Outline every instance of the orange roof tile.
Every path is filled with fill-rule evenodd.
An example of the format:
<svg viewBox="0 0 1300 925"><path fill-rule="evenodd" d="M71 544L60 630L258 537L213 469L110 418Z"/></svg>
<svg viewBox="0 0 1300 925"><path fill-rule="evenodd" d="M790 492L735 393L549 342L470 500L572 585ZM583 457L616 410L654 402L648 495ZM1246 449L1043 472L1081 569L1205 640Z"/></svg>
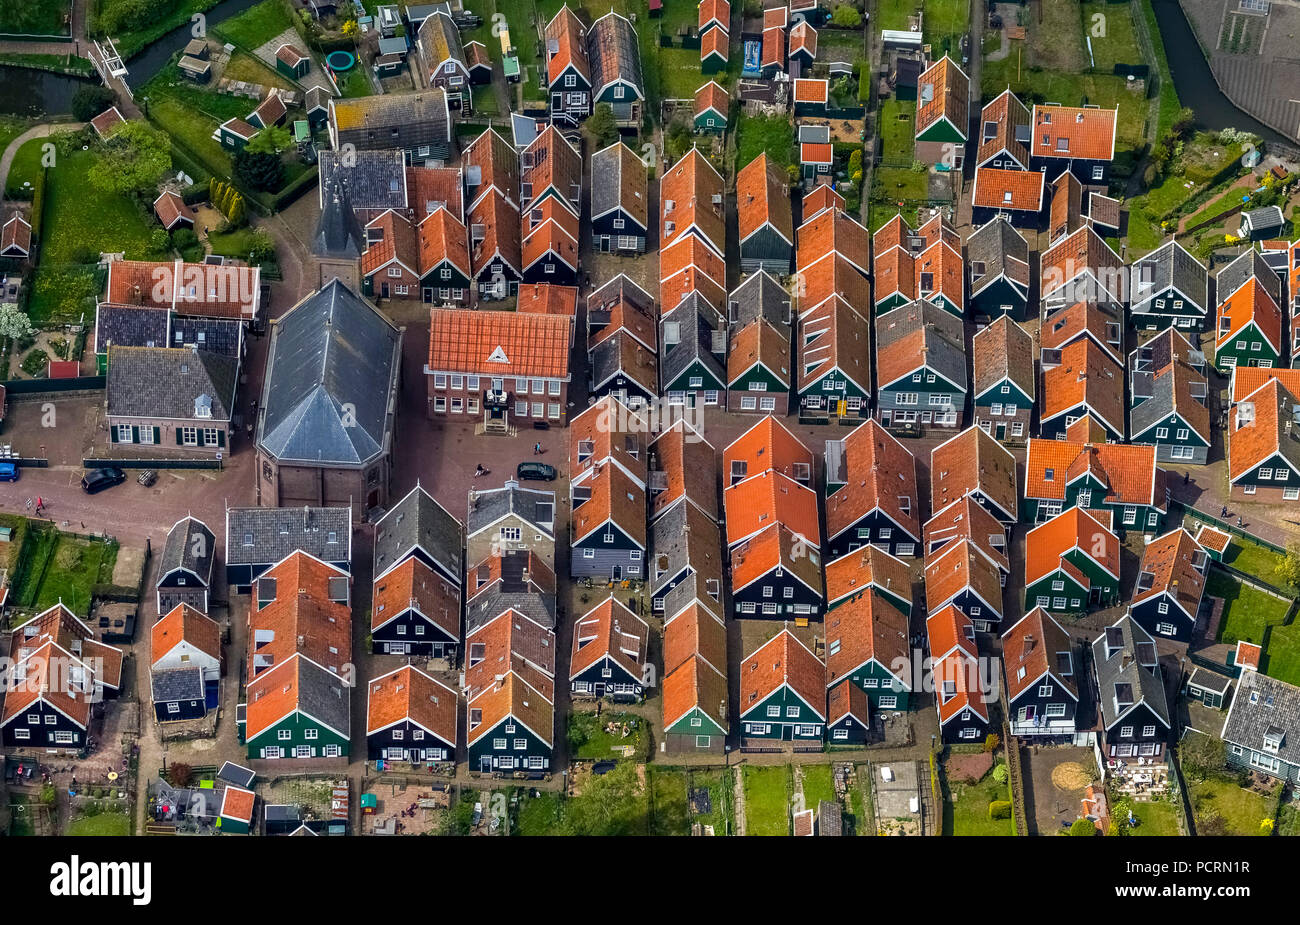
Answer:
<svg viewBox="0 0 1300 925"><path fill-rule="evenodd" d="M587 82L591 81L590 65L587 52L586 27L580 18L565 4L544 28L549 57L547 61L547 85L555 85L567 68L571 68Z"/></svg>
<svg viewBox="0 0 1300 925"><path fill-rule="evenodd" d="M807 20L801 20L791 27L788 34L789 46L789 53L792 55L799 51L803 51L809 56L815 59L817 50L818 33Z"/></svg>
<svg viewBox="0 0 1300 925"><path fill-rule="evenodd" d="M663 661L665 674L670 674L692 657L699 656L719 670L725 670L727 662L727 636L724 624L698 605L693 603L672 618L663 631Z"/></svg>
<svg viewBox="0 0 1300 925"><path fill-rule="evenodd" d="M981 135L977 158L978 163L982 164L1001 151L1006 151L1024 167L1029 168L1029 156L1024 144L1017 140L1017 128L1022 126L1026 128L1030 125L1030 112L1009 89L984 106L981 115Z"/></svg>
<svg viewBox="0 0 1300 925"><path fill-rule="evenodd" d="M828 539L833 540L873 510L880 510L916 540L921 538L915 457L873 418L857 427L843 439L843 458L840 462L842 478L847 482L826 497L826 526Z"/></svg>
<svg viewBox="0 0 1300 925"><path fill-rule="evenodd" d="M751 322L732 334L728 354L728 386L734 388L756 364L761 363L787 386L790 382L791 346L788 330L779 330L760 317Z"/></svg>
<svg viewBox="0 0 1300 925"><path fill-rule="evenodd" d="M409 720L454 748L457 740L458 699L456 691L411 665L407 665L372 680L368 683L367 716L367 735L371 735L403 721Z"/></svg>
<svg viewBox="0 0 1300 925"><path fill-rule="evenodd" d="M795 103L826 104L829 99L829 81L823 78L798 78L793 81L793 98Z"/></svg>
<svg viewBox="0 0 1300 925"><path fill-rule="evenodd" d="M964 139L968 132L969 78L953 60L945 56L932 63L918 78L918 102L916 116L916 134L919 135L932 126L942 118L946 118Z"/></svg>
<svg viewBox="0 0 1300 925"><path fill-rule="evenodd" d="M1089 225L1052 244L1050 248L1042 253L1040 276L1043 301L1064 288L1066 301L1095 301L1107 297L1115 301L1122 301L1126 269L1120 257ZM1088 274L1088 282L1076 282L1083 274Z"/></svg>
<svg viewBox="0 0 1300 925"><path fill-rule="evenodd" d="M972 492L978 492L1003 510L1005 515L1014 517L1018 507L1018 496L1015 458L992 437L977 426L972 426L935 448L931 454L931 505L933 510L939 511Z"/></svg>
<svg viewBox="0 0 1300 925"><path fill-rule="evenodd" d="M554 256L576 271L578 267L578 236L580 232L579 219L554 197L545 200L540 206L535 205L525 211L521 218L522 269L527 269L540 260Z"/></svg>
<svg viewBox="0 0 1300 925"><path fill-rule="evenodd" d="M874 546L864 546L827 563L825 567L825 579L828 603L833 605L843 599L861 593L864 589L875 587L912 602L913 598L911 573L908 566L901 560Z"/></svg>
<svg viewBox="0 0 1300 925"><path fill-rule="evenodd" d="M723 478L730 481L737 470L736 463L743 463L743 477L751 476L770 469L807 484L812 478L814 455L776 416L766 415L751 426L723 450Z"/></svg>
<svg viewBox="0 0 1300 925"><path fill-rule="evenodd" d="M700 48L702 60L714 55L720 56L724 61L729 59L729 36L725 30L715 28L704 34Z"/></svg>
<svg viewBox="0 0 1300 925"><path fill-rule="evenodd" d="M385 574L374 586L372 600L371 628L376 629L410 609L416 610L454 639L459 640L461 636L460 616L461 610L461 597L458 589L440 577L420 558L412 556Z"/></svg>
<svg viewBox="0 0 1300 925"><path fill-rule="evenodd" d="M1123 369L1091 340L1077 340L1062 349L1060 366L1042 370L1041 420L1046 421L1084 406L1121 437L1125 433Z"/></svg>
<svg viewBox="0 0 1300 925"><path fill-rule="evenodd" d="M250 681L301 654L325 669L343 671L352 661L351 636L351 613L348 601L334 600L334 578L351 581L347 573L298 550L273 566L259 578L254 589L254 605L248 616L249 629L246 662ZM258 602L269 592L275 596L258 607Z"/></svg>
<svg viewBox="0 0 1300 925"><path fill-rule="evenodd" d="M965 301L964 295L965 277L964 263L960 251L940 241L929 247L916 258L914 265L917 298L932 301L940 295L957 308L964 311Z"/></svg>
<svg viewBox="0 0 1300 925"><path fill-rule="evenodd" d="M439 267L445 260L467 277L471 275L471 266L469 254L468 233L465 227L448 209L438 208L421 222L418 228L419 248L419 258L417 271L422 276Z"/></svg>
<svg viewBox="0 0 1300 925"><path fill-rule="evenodd" d="M904 678L908 675L899 666L908 664L909 654L908 617L880 596L868 593L847 601L827 614L825 618L826 664L825 682L828 688L873 658L889 671Z"/></svg>
<svg viewBox="0 0 1300 925"><path fill-rule="evenodd" d="M1008 699L1015 699L1049 672L1077 699L1079 692L1071 637L1049 613L1040 607L1036 607L1003 633L1003 662L1006 678Z"/></svg>
<svg viewBox="0 0 1300 925"><path fill-rule="evenodd" d="M1221 348L1236 337L1247 324L1253 322L1275 352L1284 355L1282 339L1283 326L1280 308L1256 277L1252 276L1226 300L1220 303L1217 310L1216 347Z"/></svg>
<svg viewBox="0 0 1300 925"><path fill-rule="evenodd" d="M803 223L798 230L797 269L804 274L815 264L832 254L837 254L846 259L861 272L865 274L871 271L871 236L864 227L840 209L823 211Z"/></svg>
<svg viewBox="0 0 1300 925"><path fill-rule="evenodd" d="M1064 500L1068 482L1089 473L1106 486L1106 502L1113 504L1163 505L1163 496L1156 491L1159 471L1156 466L1155 445L1087 444L1070 441L1029 438L1024 497L1032 499Z"/></svg>
<svg viewBox="0 0 1300 925"><path fill-rule="evenodd" d="M1144 547L1139 565L1139 576L1131 603L1136 604L1160 594L1167 594L1173 597L1188 616L1196 618L1205 584L1205 576L1196 564L1206 562L1205 552L1189 532L1181 527L1153 540Z"/></svg>
<svg viewBox="0 0 1300 925"><path fill-rule="evenodd" d="M522 284L518 292L516 311L525 314L535 314L558 315L575 318L577 313L578 291L577 287L565 286L544 283Z"/></svg>
<svg viewBox="0 0 1300 925"><path fill-rule="evenodd" d="M587 475L606 463L614 463L628 471L644 484L646 478L648 422L638 413L630 409L613 395L603 395L571 420L567 436L569 448L569 477L574 482L583 481Z"/></svg>
<svg viewBox="0 0 1300 925"><path fill-rule="evenodd" d="M825 713L825 669L822 661L787 630L783 630L743 660L740 669L740 708L742 717L783 687L787 687L824 719Z"/></svg>
<svg viewBox="0 0 1300 925"><path fill-rule="evenodd" d="M778 473L768 470L729 487L723 492L728 546L732 546L752 536L775 523L781 523L815 546L820 546L820 529L816 494L810 489Z"/></svg>
<svg viewBox="0 0 1300 925"><path fill-rule="evenodd" d="M782 69L786 67L785 30L779 27L765 28L762 33L761 67L765 68L773 66Z"/></svg>
<svg viewBox="0 0 1300 925"><path fill-rule="evenodd" d="M1231 400L1234 404L1247 398L1270 381L1276 379L1292 394L1300 394L1300 368L1293 369L1238 366L1233 369L1231 381Z"/></svg>
<svg viewBox="0 0 1300 925"><path fill-rule="evenodd" d="M1295 468L1300 468L1300 454L1295 445L1300 438L1300 430L1294 426L1295 409L1300 406L1300 400L1283 386L1279 380L1272 379L1245 402L1239 403L1229 422L1228 445L1229 477L1233 481L1252 471L1259 465L1279 453Z"/></svg>
<svg viewBox="0 0 1300 925"><path fill-rule="evenodd" d="M632 676L641 680L648 657L649 625L611 595L574 623L569 676L571 680L606 657L617 663Z"/></svg>
<svg viewBox="0 0 1300 925"><path fill-rule="evenodd" d="M844 209L846 202L843 196L839 193L828 183L818 183L811 191L804 195L802 202L802 216L806 222L822 211L828 209Z"/></svg>
<svg viewBox="0 0 1300 925"><path fill-rule="evenodd" d="M1118 110L1040 104L1034 106L1032 114L1033 127L1030 149L1031 156L1109 161L1113 159Z"/></svg>
<svg viewBox="0 0 1300 925"><path fill-rule="evenodd" d="M528 314L503 311L446 309L431 309L429 361L430 370L503 377L569 378L569 352L571 319L563 316Z"/></svg>
<svg viewBox="0 0 1300 925"><path fill-rule="evenodd" d="M773 524L752 537L736 545L730 553L732 591L738 591L777 569L783 569L796 577L820 596L823 588L820 566L820 556L816 550L810 550L805 542L781 524Z"/></svg>
<svg viewBox="0 0 1300 925"><path fill-rule="evenodd" d="M948 543L961 540L968 540L1006 574L1010 571L1006 540L1007 527L983 507L972 496L968 495L962 499L952 502L933 515L924 526L925 549L936 551Z"/></svg>
<svg viewBox="0 0 1300 925"><path fill-rule="evenodd" d="M660 183L660 206L662 214L661 241L664 248L676 242L692 228L704 239L719 256L725 253L725 224L722 202L724 187L722 177L698 149L693 147L683 158L667 170ZM661 281L668 275L661 271Z"/></svg>
<svg viewBox="0 0 1300 925"><path fill-rule="evenodd" d="M186 604L179 604L155 623L150 632L151 651L149 664L154 665L183 641L216 660L221 659L221 630L217 623L205 614Z"/></svg>
<svg viewBox="0 0 1300 925"><path fill-rule="evenodd" d="M1026 537L1025 586L1032 584L1063 567L1062 556L1075 549L1090 558L1118 580L1120 572L1120 542L1117 536L1087 511L1076 506L1066 509L1050 520L1032 529Z"/></svg>
<svg viewBox="0 0 1300 925"><path fill-rule="evenodd" d="M694 114L698 116L711 110L719 114L725 119L729 113L729 97L726 90L715 81L711 80L699 88L695 94L695 105Z"/></svg>
<svg viewBox="0 0 1300 925"><path fill-rule="evenodd" d="M725 731L727 726L728 682L724 673L698 655L693 655L665 676L662 687L664 729L668 731L691 711L697 709L707 715Z"/></svg>
<svg viewBox="0 0 1300 925"><path fill-rule="evenodd" d="M1035 396L1035 366L1033 336L1008 315L1003 314L975 334L972 341L972 365L973 393L976 398L1004 382L1011 382L1032 401Z"/></svg>
<svg viewBox="0 0 1300 925"><path fill-rule="evenodd" d="M995 209L1040 212L1043 206L1044 180L1045 176L1042 172L986 167L977 168L972 195L973 206Z"/></svg>
<svg viewBox="0 0 1300 925"><path fill-rule="evenodd" d="M738 172L736 180L736 203L739 237L742 242L765 225L769 225L789 243L794 244L793 218L788 183L774 163L764 152Z"/></svg>
<svg viewBox="0 0 1300 925"><path fill-rule="evenodd" d="M916 299L919 279L915 269L915 259L909 251L899 247L891 247L882 254L877 241L874 265L874 284L875 298L877 305L895 293L900 294L909 302Z"/></svg>
<svg viewBox="0 0 1300 925"><path fill-rule="evenodd" d="M658 472L663 474L664 488L653 496L651 504L651 520L684 496L715 520L718 515L718 480L715 449L685 421L678 421L656 436L650 446L650 455Z"/></svg>
<svg viewBox="0 0 1300 925"><path fill-rule="evenodd" d="M645 491L617 466L597 466L592 475L582 483L590 489L590 499L579 502L576 497L572 515L572 537L575 545L609 523L620 529L642 549L646 548L646 502Z"/></svg>
<svg viewBox="0 0 1300 925"><path fill-rule="evenodd" d="M837 297L825 299L818 308L805 314L799 319L798 364L797 386L802 391L832 371L837 371L866 391L870 389L871 329L864 312L855 311L849 302Z"/></svg>
<svg viewBox="0 0 1300 925"><path fill-rule="evenodd" d="M998 567L987 559L970 540L963 540L948 544L928 557L925 572L925 597L928 608L933 609L948 603L959 594L968 589L972 591L989 607L1000 613L1003 606L1001 576Z"/></svg>

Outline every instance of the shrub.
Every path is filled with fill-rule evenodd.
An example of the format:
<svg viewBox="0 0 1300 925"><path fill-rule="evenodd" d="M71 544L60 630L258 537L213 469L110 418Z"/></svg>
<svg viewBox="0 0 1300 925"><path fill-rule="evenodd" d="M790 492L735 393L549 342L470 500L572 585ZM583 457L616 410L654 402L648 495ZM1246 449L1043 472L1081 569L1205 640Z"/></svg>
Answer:
<svg viewBox="0 0 1300 925"><path fill-rule="evenodd" d="M1012 805L1010 801L997 800L989 802L988 813L989 820L1006 820L1011 818L1012 810Z"/></svg>
<svg viewBox="0 0 1300 925"><path fill-rule="evenodd" d="M1091 837L1096 835L1097 830L1095 825L1092 821L1085 818L1079 818L1074 821L1070 827L1069 831L1069 835L1075 837Z"/></svg>
<svg viewBox="0 0 1300 925"><path fill-rule="evenodd" d="M71 110L74 118L81 122L87 122L106 110L116 102L115 94L106 87L95 84L80 86L73 96L71 103Z"/></svg>
<svg viewBox="0 0 1300 925"><path fill-rule="evenodd" d="M1259 834L1266 837L1272 835L1274 830L1274 821L1271 819L1263 819L1260 824L1260 830Z"/></svg>
<svg viewBox="0 0 1300 925"><path fill-rule="evenodd" d="M983 747L985 752L992 752L996 750L1001 743L1000 737L995 733L990 733L985 739Z"/></svg>
<svg viewBox="0 0 1300 925"><path fill-rule="evenodd" d="M1009 777L1009 772L1005 763L999 763L992 769L992 775L994 780L999 783L1006 783Z"/></svg>
<svg viewBox="0 0 1300 925"><path fill-rule="evenodd" d="M48 355L44 350L36 349L27 354L22 362L21 367L29 376L36 377L43 376L47 370Z"/></svg>
<svg viewBox="0 0 1300 925"><path fill-rule="evenodd" d="M841 4L836 7L831 16L831 22L834 26L844 28L853 28L861 24L861 13L853 7L847 4Z"/></svg>
<svg viewBox="0 0 1300 925"><path fill-rule="evenodd" d="M170 767L170 781L173 786L178 788L185 787L192 781L193 775L193 769L188 763L175 762Z"/></svg>

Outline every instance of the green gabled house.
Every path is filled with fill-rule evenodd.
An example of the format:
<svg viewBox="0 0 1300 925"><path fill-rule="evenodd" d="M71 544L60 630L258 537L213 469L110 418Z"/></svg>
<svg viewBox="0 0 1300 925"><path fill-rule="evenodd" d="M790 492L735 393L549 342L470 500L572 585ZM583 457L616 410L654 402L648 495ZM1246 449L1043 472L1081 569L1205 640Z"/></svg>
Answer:
<svg viewBox="0 0 1300 925"><path fill-rule="evenodd" d="M744 660L741 667L741 716L744 740L752 739L802 742L823 741L826 721L825 668L821 660L788 630L783 630Z"/></svg>
<svg viewBox="0 0 1300 925"><path fill-rule="evenodd" d="M870 326L866 319L838 296L834 296L798 321L797 388L799 415L818 419L840 418L857 421L867 418L871 378Z"/></svg>
<svg viewBox="0 0 1300 925"><path fill-rule="evenodd" d="M697 90L695 96L694 119L694 131L721 134L727 130L730 105L728 92L715 81L710 81Z"/></svg>
<svg viewBox="0 0 1300 925"><path fill-rule="evenodd" d="M962 320L932 303L919 301L879 319L876 327L877 411L881 424L887 428L906 427L961 429L964 425L967 367Z"/></svg>
<svg viewBox="0 0 1300 925"><path fill-rule="evenodd" d="M912 582L910 566L879 547L866 545L827 562L825 566L825 578L828 612L856 598L863 588L870 588L890 606L908 617L912 611Z"/></svg>
<svg viewBox="0 0 1300 925"><path fill-rule="evenodd" d="M663 718L665 742L668 751L673 754L705 752L715 754L725 754L728 729L725 709L728 699L728 682L725 674L698 652L676 665L667 666L663 684ZM694 617L701 630L712 628L722 644L714 657L720 660L725 656L725 632L713 617L701 613ZM680 614L664 628L665 639L674 633L689 632L685 627L692 619Z"/></svg>
<svg viewBox="0 0 1300 925"><path fill-rule="evenodd" d="M236 721L241 743L245 745L249 759L314 758L348 757L350 737L349 689L343 678L303 656L295 654L279 665L257 675L247 687L247 703L240 705Z"/></svg>
<svg viewBox="0 0 1300 925"><path fill-rule="evenodd" d="M509 671L500 680L481 690L469 690L467 708L467 762L471 770L486 773L520 770L550 771L553 748L554 706L515 671Z"/></svg>
<svg viewBox="0 0 1300 925"><path fill-rule="evenodd" d="M721 358L726 353L726 336L721 316L696 293L691 293L675 308L663 315L660 325L660 394L690 407L725 404L726 374Z"/></svg>
<svg viewBox="0 0 1300 925"><path fill-rule="evenodd" d="M258 129L245 120L238 118L232 118L221 124L217 129L214 136L221 146L232 151L242 151L257 133Z"/></svg>
<svg viewBox="0 0 1300 925"><path fill-rule="evenodd" d="M1284 351L1287 341L1284 316L1280 307L1283 300L1281 280L1255 250L1243 254L1221 270L1216 279L1218 305L1215 344L1215 366L1226 375L1237 366L1276 367L1285 365Z"/></svg>
<svg viewBox="0 0 1300 925"><path fill-rule="evenodd" d="M1162 531L1168 509L1165 472L1156 465L1156 448L1151 445L1106 443L1098 444L1040 438L1029 438L1020 520L1029 523L1041 523L1076 505L1086 510L1104 512L1116 529L1156 533Z"/></svg>
<svg viewBox="0 0 1300 925"><path fill-rule="evenodd" d="M930 65L918 79L918 95L915 131L915 157L924 163L937 165L944 169L960 170L962 166L969 112L969 78L953 60L946 55Z"/></svg>
<svg viewBox="0 0 1300 925"><path fill-rule="evenodd" d="M828 612L825 619L826 659L825 683L828 689L847 678L867 695L873 713L879 710L909 710L911 686L908 680L910 674L908 614L894 606L890 598L876 590L865 589Z"/></svg>
<svg viewBox="0 0 1300 925"><path fill-rule="evenodd" d="M1118 536L1090 513L1079 507L1072 507L1030 531L1026 539L1025 586L1025 608L1030 609L1036 606L1053 613L1081 613L1094 608L1113 606L1119 599L1120 567L1120 542Z"/></svg>

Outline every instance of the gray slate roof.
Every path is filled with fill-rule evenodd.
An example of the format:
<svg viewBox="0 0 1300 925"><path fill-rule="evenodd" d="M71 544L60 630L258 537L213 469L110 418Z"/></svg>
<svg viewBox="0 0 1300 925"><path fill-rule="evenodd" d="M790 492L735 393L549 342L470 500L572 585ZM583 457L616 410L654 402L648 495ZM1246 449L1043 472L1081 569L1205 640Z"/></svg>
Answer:
<svg viewBox="0 0 1300 925"><path fill-rule="evenodd" d="M624 144L616 143L594 153L591 158L591 186L589 216L600 216L620 208L644 228L647 217L648 195L646 174L638 159L633 161L639 174L631 177L635 193L639 193L639 201L623 202L624 185Z"/></svg>
<svg viewBox="0 0 1300 925"><path fill-rule="evenodd" d="M210 528L200 520L191 516L178 521L169 532L159 561L159 578L173 570L183 568L198 576L205 585L210 585L215 554L215 537ZM204 554L196 556L196 551Z"/></svg>
<svg viewBox="0 0 1300 925"><path fill-rule="evenodd" d="M504 517L513 513L532 525L540 532L554 537L555 492L523 488L512 480L502 488L473 492L466 524L466 535L472 536L482 530L490 527Z"/></svg>
<svg viewBox="0 0 1300 925"><path fill-rule="evenodd" d="M417 547L441 566L444 572L458 585L462 582L462 553L464 546L463 528L458 520L421 487L417 485L376 523L374 574L376 580L391 568L402 561Z"/></svg>
<svg viewBox="0 0 1300 925"><path fill-rule="evenodd" d="M1227 742L1265 753L1264 739L1266 734L1275 735L1280 732L1282 741L1275 754L1279 759L1293 765L1300 765L1300 688L1252 670L1244 670L1240 678L1222 732L1222 738Z"/></svg>
<svg viewBox="0 0 1300 925"><path fill-rule="evenodd" d="M1172 286L1193 302L1203 313L1208 308L1208 272L1205 266L1176 242L1171 240L1135 262L1133 269L1133 295L1131 302L1136 307L1139 303L1164 291Z"/></svg>
<svg viewBox="0 0 1300 925"><path fill-rule="evenodd" d="M622 16L611 11L595 21L588 31L588 52L593 78L593 91L598 96L605 87L618 80L626 81L636 88L637 94L641 99L645 98L637 34L630 21Z"/></svg>
<svg viewBox="0 0 1300 925"><path fill-rule="evenodd" d="M970 278L971 295L976 294L1003 274L1027 291L1029 283L1028 244L1022 235L1006 220L996 219L985 224L971 234L966 243L966 264ZM972 267L978 262L984 262L984 274L976 280Z"/></svg>
<svg viewBox="0 0 1300 925"><path fill-rule="evenodd" d="M1279 277L1268 265L1258 251L1250 250L1242 254L1220 270L1216 278L1216 300L1221 303L1242 286L1253 274L1276 302L1281 303L1281 282Z"/></svg>
<svg viewBox="0 0 1300 925"><path fill-rule="evenodd" d="M764 270L751 275L731 292L728 298L728 314L732 332L738 331L753 321L761 317L778 330L788 333L792 315L790 294L777 280Z"/></svg>
<svg viewBox="0 0 1300 925"><path fill-rule="evenodd" d="M1143 373L1136 374L1141 380L1134 378L1139 387L1145 386L1150 395L1131 409L1130 416L1130 434L1136 436L1144 433L1161 421L1178 412L1195 430L1194 420L1185 404L1181 408L1175 384L1174 371L1167 368L1158 369L1152 374ZM1209 433L1201 433L1197 435L1208 441L1212 438ZM1137 401L1136 393L1132 398Z"/></svg>
<svg viewBox="0 0 1300 925"><path fill-rule="evenodd" d="M368 302L335 279L272 323L270 350L257 433L258 446L277 459L301 461L317 465L362 466L389 450L393 423L392 406L400 370L400 332Z"/></svg>
<svg viewBox="0 0 1300 925"><path fill-rule="evenodd" d="M193 667L155 671L151 673L152 700L156 703L185 700L204 700L205 692L201 668Z"/></svg>
<svg viewBox="0 0 1300 925"><path fill-rule="evenodd" d="M651 526L651 565L649 572L652 594L657 596L668 581L688 567L692 569L691 575L669 590L664 597L664 617L672 617L696 599L719 619L723 616L721 603L709 596L706 581L709 577L721 579L721 531L717 524L690 504L687 498L683 498L663 512Z"/></svg>
<svg viewBox="0 0 1300 925"><path fill-rule="evenodd" d="M94 342L95 353L106 353L109 345L126 346L166 346L168 337L169 309L110 303L102 303L97 307Z"/></svg>
<svg viewBox="0 0 1300 925"><path fill-rule="evenodd" d="M683 373L697 359L721 382L727 382L727 375L713 348L714 329L699 307L708 305L700 300L697 293L691 293L679 306L666 313L661 320L661 335L660 382L665 387ZM680 324L680 341L671 347L667 346L663 333L664 327L670 323Z"/></svg>
<svg viewBox="0 0 1300 925"><path fill-rule="evenodd" d="M349 191L350 182L345 181L346 172L335 169L327 175L323 171L320 195L321 209L312 240L311 251L315 256L338 259L356 259L365 251L364 233L354 212Z"/></svg>
<svg viewBox="0 0 1300 925"><path fill-rule="evenodd" d="M915 358L915 368L919 368L922 364L965 391L967 369L962 320L939 307L925 301L917 301L890 312L876 321L877 355L881 354L899 340L920 327L928 328L923 352ZM880 382L878 387L883 388L891 383Z"/></svg>
<svg viewBox="0 0 1300 925"><path fill-rule="evenodd" d="M109 415L119 416L184 420L196 418L196 403L205 398L210 401L211 421L229 422L234 407L238 362L235 358L204 350L158 347L112 347L110 351L107 381L107 410Z"/></svg>
<svg viewBox="0 0 1300 925"><path fill-rule="evenodd" d="M554 596L533 591L510 591L495 586L482 592L466 604L466 626L465 633L467 637L506 610L513 608L546 628L554 630L556 625L556 604Z"/></svg>
<svg viewBox="0 0 1300 925"><path fill-rule="evenodd" d="M324 211L326 190L333 190L338 183L345 184L352 209L362 210L405 209L407 205L405 155L401 150L356 150L351 153L355 160L352 167L345 166L341 153L327 150L319 152L319 167L320 185L318 202Z"/></svg>
<svg viewBox="0 0 1300 925"><path fill-rule="evenodd" d="M348 700L348 690L342 678L306 658L299 656L298 709L346 736L350 736L350 712Z"/></svg>
<svg viewBox="0 0 1300 925"><path fill-rule="evenodd" d="M228 508L226 520L225 560L227 565L274 564L295 551L301 550L327 563L350 562L351 548L351 509L345 507ZM252 545L245 544L244 537L250 533ZM331 532L335 541L329 542Z"/></svg>
<svg viewBox="0 0 1300 925"><path fill-rule="evenodd" d="M1106 729L1110 729L1128 710L1121 713L1117 710L1116 684L1130 684L1133 704L1144 703L1169 726L1169 712L1163 681L1158 673L1156 651L1152 637L1127 615L1106 630L1092 644L1093 659L1099 686L1102 712ZM1119 643L1118 648L1107 658L1107 639L1113 635Z"/></svg>
<svg viewBox="0 0 1300 925"><path fill-rule="evenodd" d="M239 320L182 316L173 312L170 323L169 344L173 347L197 347L224 356L240 358L242 350L243 322Z"/></svg>

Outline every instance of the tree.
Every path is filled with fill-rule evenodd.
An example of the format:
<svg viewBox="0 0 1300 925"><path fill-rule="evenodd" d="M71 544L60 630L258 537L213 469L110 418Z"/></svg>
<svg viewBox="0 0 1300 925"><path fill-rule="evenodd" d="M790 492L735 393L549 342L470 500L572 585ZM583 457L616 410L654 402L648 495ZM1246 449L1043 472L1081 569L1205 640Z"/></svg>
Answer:
<svg viewBox="0 0 1300 925"><path fill-rule="evenodd" d="M857 9L850 5L846 4L841 4L835 8L832 14L831 21L834 26L845 28L853 28L861 25L861 14Z"/></svg>
<svg viewBox="0 0 1300 925"><path fill-rule="evenodd" d="M1079 818L1072 823L1069 830L1069 835L1073 837L1092 837L1096 835L1097 831L1095 824L1091 820L1084 818Z"/></svg>
<svg viewBox="0 0 1300 925"><path fill-rule="evenodd" d="M983 748L985 752L992 752L996 750L1001 743L1000 737L995 733L990 733L985 739Z"/></svg>
<svg viewBox="0 0 1300 925"><path fill-rule="evenodd" d="M341 31L344 36L350 38L355 38L359 33L359 26L356 20L351 19L343 23Z"/></svg>
<svg viewBox="0 0 1300 925"><path fill-rule="evenodd" d="M193 775L193 768L188 764L180 762L173 762L170 766L169 776L171 785L180 788L186 787L192 781Z"/></svg>
<svg viewBox="0 0 1300 925"><path fill-rule="evenodd" d="M262 151L251 151L251 142L249 148L235 154L233 161L235 175L247 185L256 190L276 190L283 184L284 167L279 154Z"/></svg>
<svg viewBox="0 0 1300 925"><path fill-rule="evenodd" d="M628 761L618 763L614 769L601 776L592 778L579 795L569 800L566 806L564 824L567 834L578 836L623 836L644 834L646 825L644 796L635 763Z"/></svg>
<svg viewBox="0 0 1300 925"><path fill-rule="evenodd" d="M276 253L274 240L264 228L258 228L253 231L249 238L250 258L253 262L262 262L274 260Z"/></svg>
<svg viewBox="0 0 1300 925"><path fill-rule="evenodd" d="M12 340L20 340L34 336L35 330L28 316L18 309L17 305L13 304L0 305L0 338L6 338Z"/></svg>
<svg viewBox="0 0 1300 925"><path fill-rule="evenodd" d="M1300 588L1300 543L1293 543L1288 546L1286 555L1275 567L1275 577L1287 587L1294 588Z"/></svg>
<svg viewBox="0 0 1300 925"><path fill-rule="evenodd" d="M141 195L154 192L162 179L172 168L170 141L167 135L140 121L127 121L113 129L101 153L88 172L89 181L100 190L121 195Z"/></svg>
<svg viewBox="0 0 1300 925"><path fill-rule="evenodd" d="M599 147L604 147L614 142L618 137L618 132L613 110L611 104L599 102L586 122L586 127Z"/></svg>
<svg viewBox="0 0 1300 925"><path fill-rule="evenodd" d="M290 147L292 143L292 137L287 129L280 126L272 125L263 128L249 141L244 150L253 153L268 153L277 155Z"/></svg>
<svg viewBox="0 0 1300 925"><path fill-rule="evenodd" d="M245 223L246 218L244 197L240 194L232 190L231 200L227 217L232 226L237 227Z"/></svg>
<svg viewBox="0 0 1300 925"><path fill-rule="evenodd" d="M71 110L75 119L82 122L89 121L106 110L116 102L115 94L105 86L94 84L89 84L79 87L72 97Z"/></svg>

